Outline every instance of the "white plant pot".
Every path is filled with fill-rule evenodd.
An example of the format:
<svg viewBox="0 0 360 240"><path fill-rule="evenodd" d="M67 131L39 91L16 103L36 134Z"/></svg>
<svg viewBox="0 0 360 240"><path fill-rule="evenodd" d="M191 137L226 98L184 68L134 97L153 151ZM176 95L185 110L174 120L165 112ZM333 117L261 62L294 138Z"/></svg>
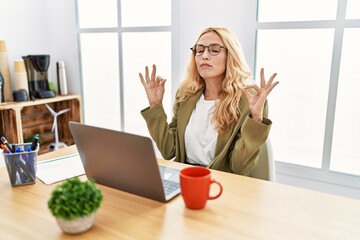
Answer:
<svg viewBox="0 0 360 240"><path fill-rule="evenodd" d="M57 218L56 219L59 226L65 233L72 234L78 234L86 231L92 227L94 223L96 215L96 213L93 213L93 214L80 218L68 221L69 220L64 220Z"/></svg>

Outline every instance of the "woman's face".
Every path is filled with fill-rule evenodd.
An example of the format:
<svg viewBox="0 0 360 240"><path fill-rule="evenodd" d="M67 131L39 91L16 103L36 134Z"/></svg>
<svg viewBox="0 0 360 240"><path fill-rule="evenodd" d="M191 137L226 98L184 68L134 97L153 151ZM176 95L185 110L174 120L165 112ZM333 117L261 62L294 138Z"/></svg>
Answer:
<svg viewBox="0 0 360 240"><path fill-rule="evenodd" d="M199 56L195 55L195 60L198 71L201 77L205 80L211 80L222 81L225 77L226 65L227 53L225 48L218 49L215 47L211 49L213 49L212 54L210 52L209 47L205 47L202 52ZM208 46L217 44L223 47L225 46L224 43L216 32L209 32L202 35L199 40L197 44L198 45ZM219 50L219 52L214 50Z"/></svg>

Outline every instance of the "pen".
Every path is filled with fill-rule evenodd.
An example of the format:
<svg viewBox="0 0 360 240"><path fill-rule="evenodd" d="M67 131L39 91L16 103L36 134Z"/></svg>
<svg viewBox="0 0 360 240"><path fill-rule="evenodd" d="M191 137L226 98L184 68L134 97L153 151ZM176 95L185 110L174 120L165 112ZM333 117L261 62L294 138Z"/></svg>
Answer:
<svg viewBox="0 0 360 240"><path fill-rule="evenodd" d="M24 152L24 149L23 151L19 145L17 149L16 148L16 153L23 152Z"/></svg>
<svg viewBox="0 0 360 240"><path fill-rule="evenodd" d="M13 155L13 160L15 160L16 164L16 169L15 171L17 172L16 177L20 179L20 183L24 183L28 180L27 179L24 173L25 171L20 166L21 158L21 154L15 154L17 155ZM19 145L15 152L16 153L20 153L22 150L20 146Z"/></svg>
<svg viewBox="0 0 360 240"><path fill-rule="evenodd" d="M8 142L4 136L2 136L1 139L2 142L6 145L10 152L12 151L12 147L11 146Z"/></svg>
<svg viewBox="0 0 360 240"><path fill-rule="evenodd" d="M6 145L2 144L1 143L1 148L2 148L4 153L7 151L5 150L9 150Z"/></svg>
<svg viewBox="0 0 360 240"><path fill-rule="evenodd" d="M39 134L36 134L33 139L31 146L31 150L34 150L32 151L36 150L38 144L39 138Z"/></svg>

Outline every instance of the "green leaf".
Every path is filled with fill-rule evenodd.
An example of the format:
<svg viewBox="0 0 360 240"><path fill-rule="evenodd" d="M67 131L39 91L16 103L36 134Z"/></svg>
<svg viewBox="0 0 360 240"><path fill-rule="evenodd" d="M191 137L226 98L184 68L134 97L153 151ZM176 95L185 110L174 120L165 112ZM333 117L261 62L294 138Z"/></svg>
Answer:
<svg viewBox="0 0 360 240"><path fill-rule="evenodd" d="M66 180L62 183L54 188L48 201L48 207L52 214L56 217L66 220L71 220L88 215L97 211L100 207L102 203L103 199L102 193L96 186L95 181L91 179L83 182L77 177Z"/></svg>

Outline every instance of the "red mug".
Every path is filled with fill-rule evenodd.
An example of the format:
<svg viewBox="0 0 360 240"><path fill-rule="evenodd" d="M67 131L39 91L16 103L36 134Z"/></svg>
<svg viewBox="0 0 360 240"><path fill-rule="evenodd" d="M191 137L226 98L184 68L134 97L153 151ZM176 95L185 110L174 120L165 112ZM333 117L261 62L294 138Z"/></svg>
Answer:
<svg viewBox="0 0 360 240"><path fill-rule="evenodd" d="M180 170L180 179L181 193L186 207L190 209L201 209L205 207L207 200L213 200L218 198L222 193L222 185L217 181L211 178L211 172L208 168L196 166L194 167L190 167ZM214 196L210 196L210 186L214 183L219 186L219 193Z"/></svg>

